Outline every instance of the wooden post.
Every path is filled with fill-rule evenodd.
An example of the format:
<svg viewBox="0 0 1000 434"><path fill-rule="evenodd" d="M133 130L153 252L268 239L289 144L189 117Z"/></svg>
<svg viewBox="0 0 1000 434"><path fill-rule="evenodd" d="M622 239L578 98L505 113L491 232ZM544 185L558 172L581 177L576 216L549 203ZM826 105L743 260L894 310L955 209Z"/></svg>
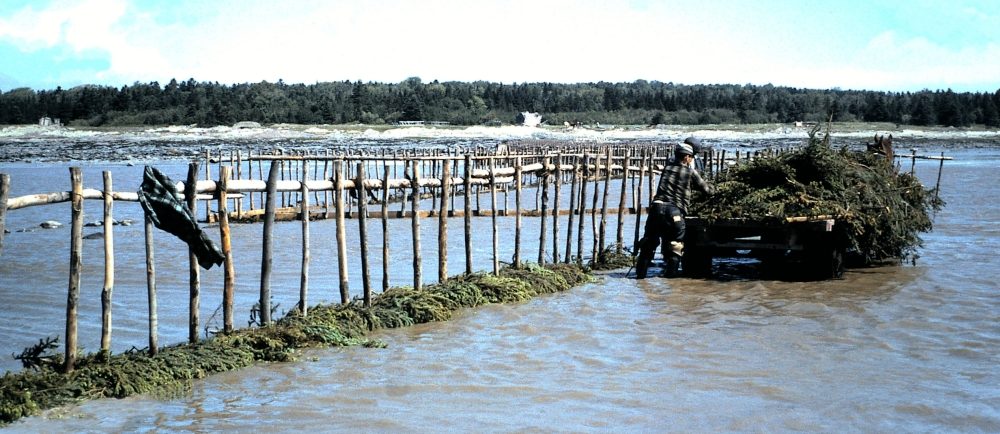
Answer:
<svg viewBox="0 0 1000 434"><path fill-rule="evenodd" d="M472 158L471 154L466 154L464 165L464 222L465 252L466 274L472 274L472 258L471 235L471 207L470 196L472 172Z"/></svg>
<svg viewBox="0 0 1000 434"><path fill-rule="evenodd" d="M612 150L609 145L607 152L606 169L604 184L604 188L602 198L602 208L600 226L599 243L597 251L599 254L606 246L607 220L610 182L612 175Z"/></svg>
<svg viewBox="0 0 1000 434"><path fill-rule="evenodd" d="M382 203L381 207L382 213L382 232L383 236L382 249L383 277L382 286L383 292L389 289L389 261L388 230L388 215L389 189L388 185L389 175L389 167L388 163L384 162L382 182Z"/></svg>
<svg viewBox="0 0 1000 434"><path fill-rule="evenodd" d="M101 349L106 355L110 353L111 345L112 321L112 296L115 272L113 233L113 198L112 175L110 171L103 171L104 183L103 198L104 206L104 213L103 217L105 266L104 273L104 284L101 295L102 316Z"/></svg>
<svg viewBox="0 0 1000 434"><path fill-rule="evenodd" d="M587 188L589 173L589 154L583 154L583 162L581 186L579 201L579 221L577 237L577 264L582 266L583 260L582 252L584 237L584 227L586 206Z"/></svg>
<svg viewBox="0 0 1000 434"><path fill-rule="evenodd" d="M513 262L515 268L519 268L521 264L521 243L522 221L522 208L521 204L522 182L522 157L518 156L515 160L515 235L515 250Z"/></svg>
<svg viewBox="0 0 1000 434"><path fill-rule="evenodd" d="M0 173L0 256L2 256L4 235L6 224L7 203L9 194L10 184L10 174Z"/></svg>
<svg viewBox="0 0 1000 434"><path fill-rule="evenodd" d="M439 240L438 247L439 253L438 272L439 282L443 283L447 281L448 277L448 256L447 252L448 238L448 206L452 179L450 171L450 160L446 159L442 161L442 172L443 176L441 184L441 196L439 216Z"/></svg>
<svg viewBox="0 0 1000 434"><path fill-rule="evenodd" d="M83 197L82 172L80 167L70 167L72 195L71 200L71 237L69 279L67 302L65 336L65 349L64 372L68 373L73 371L77 356L77 331L78 327L77 320L77 315L82 267L82 259Z"/></svg>
<svg viewBox="0 0 1000 434"><path fill-rule="evenodd" d="M941 181L941 177L943 170L943 166L945 159L944 152L941 152L940 157L939 164L939 168L935 188L935 201L936 203L939 199L940 185ZM0 224L0 232L2 232L2 224ZM892 164L892 162L889 163Z"/></svg>
<svg viewBox="0 0 1000 434"><path fill-rule="evenodd" d="M271 161L266 187L267 194L266 199L263 225L261 267L260 276L260 289L258 305L260 312L260 325L265 326L270 325L270 284L273 261L272 257L273 245L273 229L276 211L276 196L279 171L282 165L282 161ZM222 194L226 190L221 190Z"/></svg>
<svg viewBox="0 0 1000 434"><path fill-rule="evenodd" d="M492 234L492 245L493 271L494 275L499 275L500 269L499 265L498 242L499 236L497 222L497 210L496 187L495 164L495 158L490 157L489 162L490 187L491 199L491 212Z"/></svg>
<svg viewBox="0 0 1000 434"><path fill-rule="evenodd" d="M642 187L647 161L647 152L643 151L641 160L639 177L636 190L635 205L636 222L634 232L633 249L633 253L637 252L640 236L641 219L643 206L642 199Z"/></svg>
<svg viewBox="0 0 1000 434"><path fill-rule="evenodd" d="M347 264L345 214L345 201L343 188L342 184L344 179L344 160L335 161L334 168L335 174L334 189L336 208L336 236L338 256L339 287L341 298L341 303L345 304L349 302L349 284Z"/></svg>
<svg viewBox="0 0 1000 434"><path fill-rule="evenodd" d="M371 289L369 272L368 249L367 226L367 218L368 214L367 205L368 199L365 184L366 173L364 169L364 163L359 161L356 165L355 189L358 197L358 219L361 254L361 263L363 294L363 302L365 307L371 307Z"/></svg>
<svg viewBox="0 0 1000 434"><path fill-rule="evenodd" d="M546 239L548 212L548 202L549 198L548 185L550 177L548 173L551 160L548 156L543 159L542 179L539 182L539 188L541 191L541 199L539 245L538 258L537 263L541 265L545 263Z"/></svg>
<svg viewBox="0 0 1000 434"><path fill-rule="evenodd" d="M578 165L579 158L574 156L573 158L574 162L572 171L571 190L569 197L569 214L566 243L566 250L564 262L569 263L572 258L572 242L576 210L578 201L576 199L578 179L579 178Z"/></svg>
<svg viewBox="0 0 1000 434"><path fill-rule="evenodd" d="M561 153L557 153L555 166L554 187L555 198L554 199L554 207L552 219L553 221L553 249L552 258L554 263L559 263L559 227L560 205L560 190L562 173L561 170L562 157Z"/></svg>
<svg viewBox="0 0 1000 434"><path fill-rule="evenodd" d="M201 270L198 264L198 257L194 253L194 249L188 247L188 342L193 343L198 342L198 324L201 320ZM187 179L184 183L184 200L193 217L198 210L197 188L198 180L198 161L188 162L188 172Z"/></svg>
<svg viewBox="0 0 1000 434"><path fill-rule="evenodd" d="M623 252L624 234L624 213L626 206L626 195L628 176L628 168L630 161L628 149L627 151L626 149L622 166L621 186L617 226L616 249L617 253Z"/></svg>
<svg viewBox="0 0 1000 434"><path fill-rule="evenodd" d="M157 330L158 326L157 309L157 296L155 274L154 247L154 239L152 219L146 214L144 227L145 239L146 261L147 293L148 297L148 315L149 355L154 356L158 353L158 339Z"/></svg>
<svg viewBox="0 0 1000 434"><path fill-rule="evenodd" d="M236 179L242 179L242 155L241 150L237 150L235 158ZM242 219L243 215L243 206L242 197L238 197L235 201L235 206L238 220ZM233 157L232 150L231 153L231 161Z"/></svg>
<svg viewBox="0 0 1000 434"><path fill-rule="evenodd" d="M310 242L310 209L309 188L306 181L308 173L308 163L304 161L302 167L302 173L301 192L302 198L301 202L302 240L302 258L300 280L300 285L298 309L303 317L307 316L308 312L308 294L309 266L311 261Z"/></svg>
<svg viewBox="0 0 1000 434"><path fill-rule="evenodd" d="M420 228L419 205L420 196L419 185L419 178L420 172L417 164L414 160L411 164L412 175L410 180L412 191L411 197L412 207L411 223L413 247L413 261L414 281L413 288L418 291L421 290L422 282L422 276L420 238Z"/></svg>
<svg viewBox="0 0 1000 434"><path fill-rule="evenodd" d="M225 257L224 266L223 315L223 332L227 334L234 332L233 319L234 293L235 283L235 267L233 259L230 229L229 224L226 191L228 187L229 168L224 166L220 168L219 181L217 185L218 219L223 253Z"/></svg>
<svg viewBox="0 0 1000 434"><path fill-rule="evenodd" d="M194 249L189 247L189 328L188 339L190 343L196 343L198 340L198 331L200 319L200 268L197 257L194 252ZM186 204L192 216L196 215L196 209L197 205L196 192L197 175L199 169L197 161L191 161L189 165L184 191Z"/></svg>
<svg viewBox="0 0 1000 434"><path fill-rule="evenodd" d="M206 149L205 152L205 180L211 180L211 155L210 150ZM206 200L205 222L209 222L211 218L211 201Z"/></svg>

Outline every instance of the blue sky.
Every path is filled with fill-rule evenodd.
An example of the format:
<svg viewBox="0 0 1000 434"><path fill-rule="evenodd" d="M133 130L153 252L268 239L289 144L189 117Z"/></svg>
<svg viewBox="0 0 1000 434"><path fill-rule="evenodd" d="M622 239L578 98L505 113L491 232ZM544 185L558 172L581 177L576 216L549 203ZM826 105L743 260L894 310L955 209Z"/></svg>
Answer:
<svg viewBox="0 0 1000 434"><path fill-rule="evenodd" d="M993 92L1000 89L1000 0L900 1L769 0L723 1L635 0L527 0L480 1L423 0L0 0L0 89L73 87L82 84L120 85L175 79L235 83L284 80L287 84L350 80L398 82L412 76L428 81L559 82L629 82L639 79L689 84L770 84L796 87L916 91L920 89Z"/></svg>

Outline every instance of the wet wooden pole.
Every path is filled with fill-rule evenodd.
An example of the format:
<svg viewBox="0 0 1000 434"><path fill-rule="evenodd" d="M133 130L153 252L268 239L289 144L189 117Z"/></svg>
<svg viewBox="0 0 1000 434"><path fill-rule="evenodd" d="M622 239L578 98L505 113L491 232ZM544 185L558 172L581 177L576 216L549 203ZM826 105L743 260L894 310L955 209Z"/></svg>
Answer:
<svg viewBox="0 0 1000 434"><path fill-rule="evenodd" d="M570 263L572 256L572 244L575 219L575 215L577 211L577 202L576 197L578 186L578 179L580 175L578 169L578 164L579 158L574 156L573 158L574 162L572 172L571 188L569 198L569 212L565 253L564 263Z"/></svg>
<svg viewBox="0 0 1000 434"><path fill-rule="evenodd" d="M553 221L553 238L552 249L553 247L552 260L554 263L558 263L560 255L559 252L559 227L561 184L562 171L561 173L562 156L561 153L557 153L554 174L554 207L552 219Z"/></svg>
<svg viewBox="0 0 1000 434"><path fill-rule="evenodd" d="M464 164L464 234L466 274L472 274L472 258L471 235L471 216L472 212L471 207L470 196L472 172L472 158L471 154L466 154Z"/></svg>
<svg viewBox="0 0 1000 434"><path fill-rule="evenodd" d="M365 184L366 174L363 161L356 163L355 189L358 197L358 221L360 242L363 297L363 302L365 307L370 307L372 295L371 290L369 266L368 253L368 245L367 222L368 213L367 206L368 199Z"/></svg>
<svg viewBox="0 0 1000 434"><path fill-rule="evenodd" d="M545 264L546 242L547 222L549 210L548 209L549 195L548 186L550 177L548 173L551 161L549 157L545 157L543 160L542 178L539 182L539 189L541 189L540 225L539 242L539 246L537 264Z"/></svg>
<svg viewBox="0 0 1000 434"><path fill-rule="evenodd" d="M7 203L9 195L10 185L10 174L0 173L0 256L2 256L4 235L6 227L6 223Z"/></svg>
<svg viewBox="0 0 1000 434"><path fill-rule="evenodd" d="M411 223L413 247L413 288L418 291L422 289L422 264L420 240L420 228L419 205L420 198L419 183L419 179L420 171L415 161L410 164L412 174L410 181L412 190L411 197L412 208Z"/></svg>
<svg viewBox="0 0 1000 434"><path fill-rule="evenodd" d="M104 248L104 284L101 294L102 318L101 343L101 351L106 355L110 354L111 346L112 320L112 294L114 285L115 267L113 233L113 190L112 175L110 171L103 171L103 178L104 182L103 199L104 206L103 210Z"/></svg>
<svg viewBox="0 0 1000 434"><path fill-rule="evenodd" d="M349 302L349 284L347 264L346 239L345 202L343 186L344 174L344 160L337 160L334 165L335 180L334 183L334 189L336 208L336 236L338 259L339 285L339 289L341 297L341 303L345 304Z"/></svg>
<svg viewBox="0 0 1000 434"><path fill-rule="evenodd" d="M639 177L636 190L635 205L635 209L636 221L634 230L633 249L633 253L637 252L640 236L641 221L643 205L642 198L643 184L648 156L646 151L643 151L641 159Z"/></svg>
<svg viewBox="0 0 1000 434"><path fill-rule="evenodd" d="M439 236L438 249L439 253L438 272L439 282L443 283L447 281L448 277L448 254L447 250L448 240L448 207L452 182L452 177L450 171L450 160L446 159L442 161L442 170L441 197L439 215Z"/></svg>
<svg viewBox="0 0 1000 434"><path fill-rule="evenodd" d="M606 246L607 221L610 183L612 176L612 149L609 147L607 151L606 164L606 171L604 181L604 186L602 198L602 207L600 223L600 230L598 247L597 252L601 252Z"/></svg>
<svg viewBox="0 0 1000 434"><path fill-rule="evenodd" d="M229 171L227 167L220 167L220 177L217 185L218 219L222 248L224 256L223 320L223 332L227 334L234 332L233 315L235 280L235 266L233 258L226 194Z"/></svg>
<svg viewBox="0 0 1000 434"><path fill-rule="evenodd" d="M189 247L189 320L188 341L195 344L198 340L198 331L200 320L200 266L196 255L193 248ZM197 173L199 169L197 160L189 163L187 177L184 191L186 204L193 218L196 214L197 201L196 194Z"/></svg>
<svg viewBox="0 0 1000 434"><path fill-rule="evenodd" d="M521 264L521 246L522 224L522 208L521 204L522 182L522 157L518 156L515 160L515 221L515 249L513 263L515 268L519 268Z"/></svg>
<svg viewBox="0 0 1000 434"><path fill-rule="evenodd" d="M492 241L493 274L498 276L500 271L499 262L498 244L499 236L497 221L497 206L496 189L495 158L489 158L489 165L490 188L491 204Z"/></svg>
<svg viewBox="0 0 1000 434"><path fill-rule="evenodd" d="M308 173L308 166L307 162L303 162L302 169L302 175L301 190L302 198L301 202L302 242L300 284L298 310L304 318L308 315L308 301L309 269L311 260L310 243L310 209L309 188L306 181ZM318 195L314 198L318 201Z"/></svg>
<svg viewBox="0 0 1000 434"><path fill-rule="evenodd" d="M73 372L76 361L78 344L77 335L78 326L77 321L77 315L82 267L82 258L83 198L82 171L80 167L70 167L71 183L71 237L69 279L67 301L65 335L65 356L63 369L65 373Z"/></svg>
<svg viewBox="0 0 1000 434"><path fill-rule="evenodd" d="M266 186L267 196L266 196L263 226L259 297L258 305L260 312L260 325L265 326L270 325L270 289L273 264L273 229L275 221L276 207L276 195L279 172L282 166L281 161L271 161ZM220 193L225 191L220 189Z"/></svg>
<svg viewBox="0 0 1000 434"><path fill-rule="evenodd" d="M581 190L579 199L573 199L579 201L579 219L577 237L577 264L582 266L583 260L583 252L585 221L585 217L584 213L586 209L587 187L589 174L589 154L583 154L583 163L581 179Z"/></svg>
<svg viewBox="0 0 1000 434"><path fill-rule="evenodd" d="M384 161L382 183L382 200L381 209L382 233L383 237L382 242L382 263L383 267L382 280L382 288L383 292L389 289L389 248L388 244L389 234L388 236L389 190L388 184L389 176L389 165Z"/></svg>
<svg viewBox="0 0 1000 434"><path fill-rule="evenodd" d="M624 236L624 214L626 206L626 194L629 171L628 168L630 161L630 155L626 149L622 165L621 184L619 207L617 216L617 220L616 252L620 254L623 250Z"/></svg>
<svg viewBox="0 0 1000 434"><path fill-rule="evenodd" d="M147 291L148 309L148 336L149 348L148 352L150 356L155 356L158 352L158 337L157 294L155 270L153 225L151 217L146 214L144 228L145 238Z"/></svg>

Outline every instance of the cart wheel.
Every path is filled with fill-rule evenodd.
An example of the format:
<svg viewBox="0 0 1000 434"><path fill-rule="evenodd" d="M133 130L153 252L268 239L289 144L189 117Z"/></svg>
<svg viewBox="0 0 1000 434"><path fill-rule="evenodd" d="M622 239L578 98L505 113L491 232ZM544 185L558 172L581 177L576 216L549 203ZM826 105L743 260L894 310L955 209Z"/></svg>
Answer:
<svg viewBox="0 0 1000 434"><path fill-rule="evenodd" d="M839 278L843 276L844 270L844 249L831 246L823 246L825 247L816 249L809 255L809 269L813 277L817 279L822 279Z"/></svg>

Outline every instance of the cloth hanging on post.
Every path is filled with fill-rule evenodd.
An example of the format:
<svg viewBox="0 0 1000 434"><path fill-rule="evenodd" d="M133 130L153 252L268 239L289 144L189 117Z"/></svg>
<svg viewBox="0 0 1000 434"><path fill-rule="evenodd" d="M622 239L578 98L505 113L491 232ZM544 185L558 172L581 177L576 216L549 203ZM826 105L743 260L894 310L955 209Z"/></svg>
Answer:
<svg viewBox="0 0 1000 434"><path fill-rule="evenodd" d="M207 234L200 229L195 218L181 198L173 181L157 169L147 165L144 170L143 182L138 193L138 199L147 216L157 228L172 234L188 244L197 258L200 266L206 269L210 269L212 265L221 265L226 257L217 244L210 239Z"/></svg>

